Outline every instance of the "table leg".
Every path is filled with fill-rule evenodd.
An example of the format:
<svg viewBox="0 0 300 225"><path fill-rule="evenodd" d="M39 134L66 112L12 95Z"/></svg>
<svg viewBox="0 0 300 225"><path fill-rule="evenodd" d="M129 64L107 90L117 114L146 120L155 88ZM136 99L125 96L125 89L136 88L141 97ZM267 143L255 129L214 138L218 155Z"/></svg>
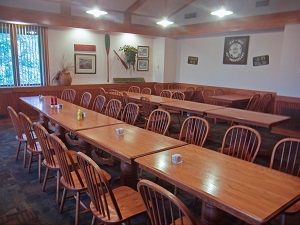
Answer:
<svg viewBox="0 0 300 225"><path fill-rule="evenodd" d="M40 113L39 116L39 123L42 124L43 128L44 126L47 131L48 129L48 123L49 119L45 116L43 115L45 114Z"/></svg>
<svg viewBox="0 0 300 225"><path fill-rule="evenodd" d="M212 205L206 202L202 201L201 214L201 222L206 225L223 225L224 223L224 211L223 211Z"/></svg>
<svg viewBox="0 0 300 225"><path fill-rule="evenodd" d="M137 174L137 164L135 163L130 164L125 162L121 161L120 168L121 172L120 179L121 185L125 185L130 187L136 190L137 188L137 181L138 183Z"/></svg>
<svg viewBox="0 0 300 225"><path fill-rule="evenodd" d="M66 130L58 124L55 124L55 133L65 144L66 142L66 140L65 136Z"/></svg>

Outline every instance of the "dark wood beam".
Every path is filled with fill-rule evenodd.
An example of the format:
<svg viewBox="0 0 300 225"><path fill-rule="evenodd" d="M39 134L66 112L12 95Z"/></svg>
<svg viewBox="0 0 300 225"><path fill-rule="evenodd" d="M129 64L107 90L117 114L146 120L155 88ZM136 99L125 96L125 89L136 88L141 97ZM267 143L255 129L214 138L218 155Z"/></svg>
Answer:
<svg viewBox="0 0 300 225"><path fill-rule="evenodd" d="M60 5L61 9L61 14L68 15L66 16L71 16L71 1L69 0L62 0L60 4L61 6Z"/></svg>

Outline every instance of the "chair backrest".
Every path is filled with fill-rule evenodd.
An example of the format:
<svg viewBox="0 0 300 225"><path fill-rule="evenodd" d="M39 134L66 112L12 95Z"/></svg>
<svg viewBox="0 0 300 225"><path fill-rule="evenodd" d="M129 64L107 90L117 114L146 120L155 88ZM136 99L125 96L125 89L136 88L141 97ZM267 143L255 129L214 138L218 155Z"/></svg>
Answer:
<svg viewBox="0 0 300 225"><path fill-rule="evenodd" d="M53 167L57 167L54 157L53 158L54 152L51 146L50 142L48 138L49 134L48 132L40 123L34 122L33 125L33 129L42 149L43 155L48 165L52 166Z"/></svg>
<svg viewBox="0 0 300 225"><path fill-rule="evenodd" d="M163 90L160 92L160 96L163 97L171 98L172 94L172 92L168 90Z"/></svg>
<svg viewBox="0 0 300 225"><path fill-rule="evenodd" d="M254 94L249 101L246 107L246 110L255 111L255 110L257 107L259 101L261 97L260 94Z"/></svg>
<svg viewBox="0 0 300 225"><path fill-rule="evenodd" d="M8 111L13 124L17 137L18 140L24 140L23 133L24 133L21 123L20 119L18 115L14 109L10 106L8 106L7 109Z"/></svg>
<svg viewBox="0 0 300 225"><path fill-rule="evenodd" d="M171 118L170 113L162 109L155 109L157 110L153 110L150 115L147 123L146 130L150 130L150 131L164 135L166 135L167 132L170 124Z"/></svg>
<svg viewBox="0 0 300 225"><path fill-rule="evenodd" d="M213 91L211 90L203 90L202 92L204 103L209 104L214 104L214 101L210 99L210 96L213 96Z"/></svg>
<svg viewBox="0 0 300 225"><path fill-rule="evenodd" d="M137 104L133 103L128 103L125 107L123 111L122 117L121 120L128 124L134 125L138 116L139 112L139 106Z"/></svg>
<svg viewBox="0 0 300 225"><path fill-rule="evenodd" d="M140 180L137 185L137 188L140 195L147 210L148 215L152 225L180 224L188 225L193 225L198 224L192 214L182 201L170 192L162 187L148 180Z"/></svg>
<svg viewBox="0 0 300 225"><path fill-rule="evenodd" d="M190 116L183 122L179 136L179 140L185 141L186 143L201 146L203 146L207 138L210 127L208 122L203 118L198 117L194 116Z"/></svg>
<svg viewBox="0 0 300 225"><path fill-rule="evenodd" d="M222 153L251 162L255 162L254 161L257 155L261 145L261 135L254 129L250 127L239 125L234 125L236 126L231 126L226 132L224 136L221 149L221 153Z"/></svg>
<svg viewBox="0 0 300 225"><path fill-rule="evenodd" d="M185 96L185 100L190 101L192 100L194 96L195 88L193 87L187 87L184 91Z"/></svg>
<svg viewBox="0 0 300 225"><path fill-rule="evenodd" d="M159 84L155 84L154 87L154 88L156 95L160 96L161 91L162 93L163 87L163 86Z"/></svg>
<svg viewBox="0 0 300 225"><path fill-rule="evenodd" d="M37 142L35 140L36 136L33 129L33 125L31 119L25 114L21 112L19 112L19 116L22 126L23 129L27 139L27 148L31 150L32 151L38 151L38 149Z"/></svg>
<svg viewBox="0 0 300 225"><path fill-rule="evenodd" d="M63 90L63 91L61 95L61 99L68 102L73 103L75 99L76 93L77 92L73 89L67 89Z"/></svg>
<svg viewBox="0 0 300 225"><path fill-rule="evenodd" d="M276 169L282 172L283 172L296 176L300 177L300 139L294 138L285 138L276 143L276 144L273 149L273 150L270 163L270 168Z"/></svg>
<svg viewBox="0 0 300 225"><path fill-rule="evenodd" d="M105 112L105 116L106 115L113 118L118 119L121 111L122 105L121 101L116 99L111 99L107 104Z"/></svg>
<svg viewBox="0 0 300 225"><path fill-rule="evenodd" d="M203 88L202 87L198 87L195 89L193 101L201 103L204 103L203 90Z"/></svg>
<svg viewBox="0 0 300 225"><path fill-rule="evenodd" d="M107 92L106 97L106 101L109 102L109 100L114 99L116 99L122 102L123 100L123 94L117 90L113 89L111 89Z"/></svg>
<svg viewBox="0 0 300 225"><path fill-rule="evenodd" d="M169 84L168 85L168 89L181 89L181 88L180 84L176 83L171 83Z"/></svg>
<svg viewBox="0 0 300 225"><path fill-rule="evenodd" d="M262 112L267 112L272 101L272 94L266 94L264 95L260 98L260 99L256 108L255 111Z"/></svg>
<svg viewBox="0 0 300 225"><path fill-rule="evenodd" d="M222 89L218 89L220 88L216 89L215 89L213 93L215 94L213 95L223 95L224 94L224 90Z"/></svg>
<svg viewBox="0 0 300 225"><path fill-rule="evenodd" d="M125 92L123 92L123 96L122 103L123 109L130 101L130 99L127 93Z"/></svg>
<svg viewBox="0 0 300 225"><path fill-rule="evenodd" d="M172 93L171 97L172 99L185 100L185 94L182 92L180 91L176 91Z"/></svg>
<svg viewBox="0 0 300 225"><path fill-rule="evenodd" d="M87 185L87 189L93 206L96 210L100 218L102 217L108 220L112 217L114 217L114 222L118 222L117 219L122 221L122 216L115 197L111 187L103 172L97 164L89 157L81 152L77 152L77 158L78 164L82 171Z"/></svg>
<svg viewBox="0 0 300 225"><path fill-rule="evenodd" d="M136 86L131 86L130 88L129 86L128 92L140 93L140 87Z"/></svg>
<svg viewBox="0 0 300 225"><path fill-rule="evenodd" d="M106 102L106 100L105 96L102 95L98 95L94 100L92 107L92 110L97 112L102 113L104 107Z"/></svg>
<svg viewBox="0 0 300 225"><path fill-rule="evenodd" d="M151 95L152 91L150 88L146 87L142 89L141 93L143 94L147 94Z"/></svg>
<svg viewBox="0 0 300 225"><path fill-rule="evenodd" d="M151 103L149 99L145 97L142 97L140 98L143 112L143 114L145 118L149 118L149 117L151 113L154 109L154 107Z"/></svg>
<svg viewBox="0 0 300 225"><path fill-rule="evenodd" d="M87 108L88 108L92 97L91 93L87 92L86 92L84 93L83 94L81 98L80 103L79 105L82 107Z"/></svg>
<svg viewBox="0 0 300 225"><path fill-rule="evenodd" d="M107 93L104 88L100 87L99 91L100 89L100 95L105 96L105 98Z"/></svg>
<svg viewBox="0 0 300 225"><path fill-rule="evenodd" d="M70 187L75 188L75 181L72 175L72 172L76 174L76 181L78 180L80 186L84 189L85 185L79 173L75 163L69 151L63 142L54 134L48 134L48 138L55 152L56 157L57 157L60 168L61 174L65 181Z"/></svg>

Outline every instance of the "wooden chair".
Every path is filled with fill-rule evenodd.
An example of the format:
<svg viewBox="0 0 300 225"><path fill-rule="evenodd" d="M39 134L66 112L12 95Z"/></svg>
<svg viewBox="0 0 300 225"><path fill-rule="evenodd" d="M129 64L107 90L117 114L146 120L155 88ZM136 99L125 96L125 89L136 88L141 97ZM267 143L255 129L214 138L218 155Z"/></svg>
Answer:
<svg viewBox="0 0 300 225"><path fill-rule="evenodd" d="M210 99L210 96L213 96L213 91L211 90L203 90L202 92L204 103L209 104L214 104L214 101Z"/></svg>
<svg viewBox="0 0 300 225"><path fill-rule="evenodd" d="M144 127L146 127L147 123L149 119L149 117L151 113L155 108L151 103L149 99L145 97L141 97L140 99L141 103L141 109L140 114L142 118L142 121L146 122L145 123Z"/></svg>
<svg viewBox="0 0 300 225"><path fill-rule="evenodd" d="M61 99L68 102L73 103L75 99L76 93L77 92L73 89L67 89L63 90L63 91L61 95Z"/></svg>
<svg viewBox="0 0 300 225"><path fill-rule="evenodd" d="M151 95L152 91L150 88L146 87L144 88L143 88L141 92L142 94L146 94Z"/></svg>
<svg viewBox="0 0 300 225"><path fill-rule="evenodd" d="M266 94L262 96L259 101L255 110L255 111L260 112L266 112L264 113L268 112L269 107L272 101L272 94Z"/></svg>
<svg viewBox="0 0 300 225"><path fill-rule="evenodd" d="M168 89L181 89L181 88L180 84L176 83L171 83L169 84L168 85Z"/></svg>
<svg viewBox="0 0 300 225"><path fill-rule="evenodd" d="M171 98L172 94L172 92L168 90L162 90L160 94L161 97Z"/></svg>
<svg viewBox="0 0 300 225"><path fill-rule="evenodd" d="M16 156L16 160L18 160L18 157L21 150L21 146L23 143L24 147L23 151L26 151L27 139L22 127L22 125L19 117L15 110L10 106L8 106L7 109L9 113L10 117L12 121L13 126L16 133L16 139L19 143L17 150ZM26 165L26 159L24 156L23 163L24 168ZM24 154L25 156L25 153Z"/></svg>
<svg viewBox="0 0 300 225"><path fill-rule="evenodd" d="M20 120L27 139L27 144L26 149L24 152L24 158L26 161L27 157L27 152L29 152L29 156L28 173L30 173L31 167L33 161L33 157L37 156L38 158L38 178L40 183L41 181L42 159L42 150L39 142L36 141L36 136L33 129L33 125L32 122L28 116L21 112L20 111L19 116Z"/></svg>
<svg viewBox="0 0 300 225"><path fill-rule="evenodd" d="M87 108L88 108L92 97L91 93L87 92L86 92L84 93L83 94L81 98L80 103L79 105L82 107Z"/></svg>
<svg viewBox="0 0 300 225"><path fill-rule="evenodd" d="M131 86L130 88L129 86L128 92L140 93L140 87L136 86Z"/></svg>
<svg viewBox="0 0 300 225"><path fill-rule="evenodd" d="M174 99L181 100L185 100L185 94L183 92L179 91L176 91L172 93L171 98ZM181 124L180 117L182 113L182 111L175 110L171 109L166 110L172 115L176 115L177 117L178 123L180 126L181 128Z"/></svg>
<svg viewBox="0 0 300 225"><path fill-rule="evenodd" d="M106 115L113 118L118 119L120 115L121 111L122 105L121 101L120 101L116 99L111 99L108 103L105 110L105 115Z"/></svg>
<svg viewBox="0 0 300 225"><path fill-rule="evenodd" d="M94 100L92 107L92 110L97 112L102 113L105 106L106 100L105 96L101 95L98 95Z"/></svg>
<svg viewBox="0 0 300 225"><path fill-rule="evenodd" d="M255 110L257 107L259 101L261 97L260 94L254 94L249 101L246 107L246 110L255 111Z"/></svg>
<svg viewBox="0 0 300 225"><path fill-rule="evenodd" d="M193 145L203 146L205 142L208 135L208 133L210 129L209 123L203 118L198 117L194 116L190 116L183 122L179 136L179 140L181 140L189 144L195 144Z"/></svg>
<svg viewBox="0 0 300 225"><path fill-rule="evenodd" d="M276 144L273 149L270 164L270 168L278 170L282 172L290 174L294 176L300 177L300 139L292 138L285 138L276 143ZM296 203L288 209L282 214L282 218L281 225L284 225L286 220L286 216L288 215L295 214L300 212L300 201Z"/></svg>
<svg viewBox="0 0 300 225"><path fill-rule="evenodd" d="M164 135L166 135L170 124L171 118L170 113L162 109L155 109L157 110L153 110L150 115L146 126L146 130L150 130L150 131Z"/></svg>
<svg viewBox="0 0 300 225"><path fill-rule="evenodd" d="M181 200L167 190L160 186L148 180L143 180L138 181L137 188L139 193L147 210L148 216L152 225L180 224L188 225L195 225L199 224L188 209Z"/></svg>
<svg viewBox="0 0 300 225"><path fill-rule="evenodd" d="M163 87L163 86L159 84L155 84L154 87L155 92L157 96L160 96L161 91L162 93Z"/></svg>
<svg viewBox="0 0 300 225"><path fill-rule="evenodd" d="M120 224L129 222L133 217L140 215L146 212L146 210L140 197L138 192L127 186L120 186L116 188L112 189L107 179L98 165L89 157L82 152L78 152L77 155L78 164L83 172L87 185L88 192L91 198L90 207L93 217L92 224L96 224L95 223L97 219L103 224ZM98 183L98 180L102 182Z"/></svg>
<svg viewBox="0 0 300 225"><path fill-rule="evenodd" d="M106 97L106 101L108 102L112 99L116 99L122 102L123 102L123 94L117 90L113 89L110 89L107 93Z"/></svg>
<svg viewBox="0 0 300 225"><path fill-rule="evenodd" d="M130 101L130 99L127 93L125 92L123 92L123 96L122 103L123 109Z"/></svg>
<svg viewBox="0 0 300 225"><path fill-rule="evenodd" d="M195 102L204 103L203 90L203 88L202 87L198 87L195 89L193 101Z"/></svg>
<svg viewBox="0 0 300 225"><path fill-rule="evenodd" d="M220 152L246 161L253 162L254 162L255 159L257 155L261 145L261 135L254 129L250 127L239 125L234 125L229 128L226 132L224 136L221 149L218 149Z"/></svg>
<svg viewBox="0 0 300 225"><path fill-rule="evenodd" d="M46 168L44 179L42 187L42 191L44 192L46 187L47 180L56 177L54 176L48 176L49 174L49 170L53 170L56 171L57 184L56 191L56 202L59 203L60 183L60 169L57 157L56 156L48 138L49 134L48 132L40 123L34 122L33 125L33 129L40 144L43 153L44 159L42 163ZM69 151L72 156L74 160L75 159L76 153L76 151L70 150Z"/></svg>
<svg viewBox="0 0 300 225"><path fill-rule="evenodd" d="M135 125L135 123L137 119L139 112L139 106L137 104L133 103L128 103L125 107L122 115L121 120L128 124Z"/></svg>
<svg viewBox="0 0 300 225"><path fill-rule="evenodd" d="M217 96L220 95L224 95L224 90L219 88L217 89L215 89L213 93L213 95ZM216 105L227 106L229 105L226 103L214 100L213 99L213 103Z"/></svg>
<svg viewBox="0 0 300 225"><path fill-rule="evenodd" d="M100 87L99 92L100 90L100 95L104 96L105 98L107 93L104 88Z"/></svg>
<svg viewBox="0 0 300 225"><path fill-rule="evenodd" d="M73 159L69 151L65 145L58 137L53 134L48 135L51 145L52 145L59 163L62 176L60 179L60 181L64 188L61 201L60 208L60 213L62 213L64 207L67 191L71 191L76 193L76 195L68 196L69 197L75 197L76 201L75 220L75 225L79 224L79 215L86 212L91 211L81 201L81 194L85 193L87 189L87 185L83 175L82 170L78 168ZM108 173L103 170L101 171L108 181L112 178ZM80 204L85 210L80 211ZM100 185L100 181L98 180L97 184Z"/></svg>
<svg viewBox="0 0 300 225"><path fill-rule="evenodd" d="M185 96L185 100L190 101L194 98L195 88L193 87L187 87L184 91Z"/></svg>

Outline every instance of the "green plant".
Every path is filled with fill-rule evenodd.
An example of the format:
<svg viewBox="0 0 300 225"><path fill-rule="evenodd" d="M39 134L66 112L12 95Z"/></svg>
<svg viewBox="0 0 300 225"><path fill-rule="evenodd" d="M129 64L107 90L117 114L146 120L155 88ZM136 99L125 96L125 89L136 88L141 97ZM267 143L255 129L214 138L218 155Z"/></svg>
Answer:
<svg viewBox="0 0 300 225"><path fill-rule="evenodd" d="M119 48L119 51L123 51L125 54L125 62L128 64L129 68L132 64L133 68L135 68L136 56L138 52L137 48L134 47L129 45L124 45L124 46Z"/></svg>

